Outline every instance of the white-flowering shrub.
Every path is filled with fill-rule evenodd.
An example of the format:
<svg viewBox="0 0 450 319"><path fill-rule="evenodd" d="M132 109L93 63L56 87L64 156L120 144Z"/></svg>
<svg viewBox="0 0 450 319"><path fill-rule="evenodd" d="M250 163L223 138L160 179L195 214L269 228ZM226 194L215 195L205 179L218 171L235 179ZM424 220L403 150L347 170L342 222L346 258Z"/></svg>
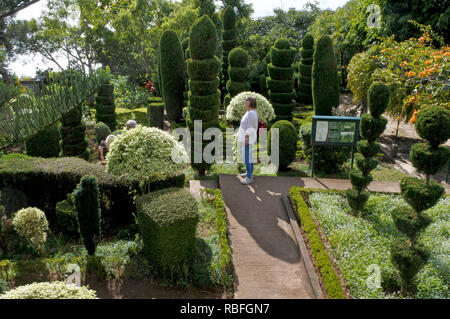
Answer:
<svg viewBox="0 0 450 319"><path fill-rule="evenodd" d="M0 299L98 299L94 290L89 289L86 287L79 287L73 284L67 284L63 282L42 282L40 283L34 283L18 287L9 291L2 295L0 295Z"/></svg>
<svg viewBox="0 0 450 319"><path fill-rule="evenodd" d="M258 115L258 119L263 122L267 123L271 121L275 118L275 113L273 107L270 103L265 97L260 94L253 92L241 92L232 99L226 111L226 119L231 122L239 122L247 110L245 106L245 98L249 96L256 98L257 104L256 111Z"/></svg>
<svg viewBox="0 0 450 319"><path fill-rule="evenodd" d="M106 168L107 172L116 175L126 175L140 181L143 186L151 182L163 180L179 175L185 167L187 162L187 154L182 144L177 141L172 135L157 128L150 127L139 126L134 129L125 132L115 138L106 157L107 164Z"/></svg>
<svg viewBox="0 0 450 319"><path fill-rule="evenodd" d="M15 213L12 223L13 227L19 235L27 241L29 245L38 250L42 250L46 241L47 237L47 233L49 229L47 220L44 212L37 208L30 207L28 208L24 208Z"/></svg>

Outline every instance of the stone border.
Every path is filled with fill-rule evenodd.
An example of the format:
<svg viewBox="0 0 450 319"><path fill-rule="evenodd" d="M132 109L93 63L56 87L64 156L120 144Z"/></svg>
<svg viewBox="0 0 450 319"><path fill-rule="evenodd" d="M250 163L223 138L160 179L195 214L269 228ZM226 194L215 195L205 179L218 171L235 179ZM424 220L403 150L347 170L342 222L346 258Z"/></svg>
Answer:
<svg viewBox="0 0 450 319"><path fill-rule="evenodd" d="M290 220L291 226L300 250L300 252L303 258L303 262L307 271L310 282L314 292L314 294L317 299L324 299L323 293L320 284L319 279L316 273L311 259L298 225L290 203L286 195L283 194L281 197L282 202L286 212Z"/></svg>

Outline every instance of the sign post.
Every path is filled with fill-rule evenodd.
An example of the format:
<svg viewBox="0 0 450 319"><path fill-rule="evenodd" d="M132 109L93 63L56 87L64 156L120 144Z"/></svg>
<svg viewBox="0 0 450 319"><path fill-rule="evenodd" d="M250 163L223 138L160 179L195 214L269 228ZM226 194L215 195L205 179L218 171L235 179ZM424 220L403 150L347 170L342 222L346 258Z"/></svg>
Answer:
<svg viewBox="0 0 450 319"><path fill-rule="evenodd" d="M353 169L354 157L354 148L359 138L359 127L360 117L321 116L313 116L312 121L311 143L312 147L311 170L311 177L314 177L315 167L315 163L314 146L351 146L351 169Z"/></svg>

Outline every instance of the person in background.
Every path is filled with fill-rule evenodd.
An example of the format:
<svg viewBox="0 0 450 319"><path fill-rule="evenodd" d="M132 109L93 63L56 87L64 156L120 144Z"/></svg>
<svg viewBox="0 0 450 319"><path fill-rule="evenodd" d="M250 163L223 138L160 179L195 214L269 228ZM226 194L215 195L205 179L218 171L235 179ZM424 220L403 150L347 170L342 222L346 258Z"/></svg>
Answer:
<svg viewBox="0 0 450 319"><path fill-rule="evenodd" d="M98 149L101 162L102 165L106 165L105 156L109 149L112 142L116 137L115 135L108 135L106 138L106 140L102 140L100 144Z"/></svg>
<svg viewBox="0 0 450 319"><path fill-rule="evenodd" d="M244 159L246 169L246 173L240 175L245 179L241 182L243 185L247 185L253 182L253 169L254 169L252 149L253 144L255 144L257 139L258 123L258 116L256 111L257 103L256 99L250 96L245 99L245 104L247 111L244 115L240 123L238 134L238 142L243 144L243 148L242 152Z"/></svg>
<svg viewBox="0 0 450 319"><path fill-rule="evenodd" d="M133 129L137 126L137 122L135 120L131 119L132 120L128 120L126 123L126 127L128 131L129 130Z"/></svg>

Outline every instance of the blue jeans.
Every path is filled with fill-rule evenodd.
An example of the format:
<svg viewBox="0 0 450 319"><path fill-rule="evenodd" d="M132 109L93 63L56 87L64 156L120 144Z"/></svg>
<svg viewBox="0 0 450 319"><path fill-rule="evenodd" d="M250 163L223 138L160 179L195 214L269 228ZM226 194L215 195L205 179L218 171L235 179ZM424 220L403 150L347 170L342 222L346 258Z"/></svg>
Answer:
<svg viewBox="0 0 450 319"><path fill-rule="evenodd" d="M254 165L253 163L252 148L250 144L246 145L244 145L244 160L246 168L246 172L247 178L252 178L253 174Z"/></svg>

